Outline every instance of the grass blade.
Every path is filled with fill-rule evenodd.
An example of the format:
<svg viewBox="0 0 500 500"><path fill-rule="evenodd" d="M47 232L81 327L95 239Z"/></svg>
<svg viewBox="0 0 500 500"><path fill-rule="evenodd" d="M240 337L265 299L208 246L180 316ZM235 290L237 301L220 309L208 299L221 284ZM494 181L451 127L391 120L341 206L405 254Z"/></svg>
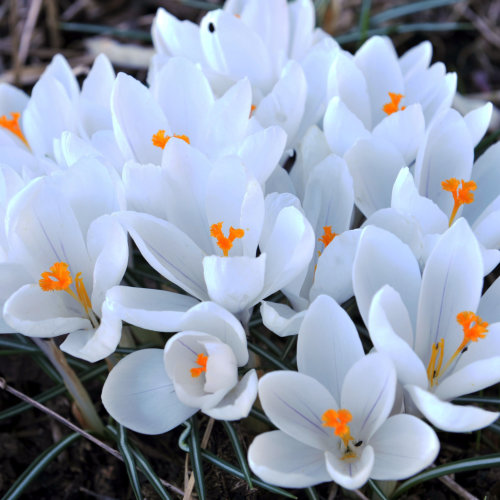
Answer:
<svg viewBox="0 0 500 500"><path fill-rule="evenodd" d="M304 490L307 496L310 500L320 500L320 497L316 491L313 487L309 487Z"/></svg>
<svg viewBox="0 0 500 500"><path fill-rule="evenodd" d="M149 482L162 500L171 500L171 498L164 488L159 478L156 474L147 460L140 451L133 447L132 446L132 451L134 455L135 460L137 464L146 477Z"/></svg>
<svg viewBox="0 0 500 500"><path fill-rule="evenodd" d="M368 479L368 483L372 489L373 492L382 500L388 500L387 496L386 496L377 484L376 482L370 479L369 481Z"/></svg>
<svg viewBox="0 0 500 500"><path fill-rule="evenodd" d="M423 11L448 5L457 3L463 0L422 0L424 1L413 2L391 8L373 16L370 21L372 25L377 25L386 21Z"/></svg>
<svg viewBox="0 0 500 500"><path fill-rule="evenodd" d="M137 472L134 458L132 453L128 445L126 437L126 431L124 427L120 424L118 424L118 438L117 442L119 450L123 457L130 483L135 496L138 500L142 500L142 496L141 492L140 483Z"/></svg>
<svg viewBox="0 0 500 500"><path fill-rule="evenodd" d="M360 41L361 43L365 41L367 37L368 30L370 22L371 0L362 0L360 19L359 23Z"/></svg>
<svg viewBox="0 0 500 500"><path fill-rule="evenodd" d="M248 341L248 348L263 358L267 360L276 367L280 369L286 370L290 370L290 368L280 360L265 350L258 346Z"/></svg>
<svg viewBox="0 0 500 500"><path fill-rule="evenodd" d="M485 469L500 466L500 453L487 455L481 457L476 457L462 460L435 467L429 470L417 475L401 484L394 493L391 498L396 498L415 486L421 483L441 476L479 469Z"/></svg>
<svg viewBox="0 0 500 500"><path fill-rule="evenodd" d="M191 426L191 430L189 438L189 450L191 463L195 480L195 484L200 500L206 500L206 489L205 485L203 467L201 451L197 421L195 417L190 418Z"/></svg>
<svg viewBox="0 0 500 500"><path fill-rule="evenodd" d="M222 421L224 428L230 439L238 461L249 487L249 488L253 488L251 474L246 457L246 453L245 453L236 433L233 427L230 423L226 421Z"/></svg>
<svg viewBox="0 0 500 500"><path fill-rule="evenodd" d="M46 450L36 458L18 478L2 498L2 500L14 500L20 497L24 491L31 483L44 469L49 463L57 457L60 453L77 439L82 436L78 433L74 433L67 436Z"/></svg>

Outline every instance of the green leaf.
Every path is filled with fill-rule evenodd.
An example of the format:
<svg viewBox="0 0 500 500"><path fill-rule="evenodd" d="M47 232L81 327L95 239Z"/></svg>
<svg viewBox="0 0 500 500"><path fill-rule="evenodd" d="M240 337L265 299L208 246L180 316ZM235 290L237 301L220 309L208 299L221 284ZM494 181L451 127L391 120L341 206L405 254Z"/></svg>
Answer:
<svg viewBox="0 0 500 500"><path fill-rule="evenodd" d="M227 462L208 451L202 449L202 454L204 459L220 468L222 470L240 479L245 479L243 472ZM252 482L254 485L262 488L273 493L287 497L293 499L297 499L297 497L289 492L278 487L273 486L252 476Z"/></svg>
<svg viewBox="0 0 500 500"><path fill-rule="evenodd" d="M78 433L74 433L67 436L47 449L34 460L28 467L18 478L7 492L3 495L2 500L14 500L20 497L24 492L24 491L32 482L45 468L53 460L65 449L77 439L82 436Z"/></svg>
<svg viewBox="0 0 500 500"><path fill-rule="evenodd" d="M401 484L394 493L391 498L396 498L415 486L421 483L441 476L479 469L485 469L500 466L500 453L476 457L462 460L438 466L415 476Z"/></svg>
<svg viewBox="0 0 500 500"><path fill-rule="evenodd" d="M361 44L362 42L366 41L370 20L371 0L362 0L362 4L361 9L359 25L360 39Z"/></svg>
<svg viewBox="0 0 500 500"><path fill-rule="evenodd" d="M457 3L463 0L425 0L421 1L413 2L391 8L373 16L370 21L372 25L377 25L386 21L411 14L456 3Z"/></svg>
<svg viewBox="0 0 500 500"><path fill-rule="evenodd" d="M475 148L474 152L474 156L475 160L490 146L498 140L500 136L500 130L498 130L494 132L483 138L480 142Z"/></svg>
<svg viewBox="0 0 500 500"><path fill-rule="evenodd" d="M189 438L189 448L190 458L195 480L195 484L200 500L206 500L206 489L205 485L203 467L201 451L197 421L195 416L190 418L191 426L191 430Z"/></svg>
<svg viewBox="0 0 500 500"><path fill-rule="evenodd" d="M387 496L386 496L377 484L376 482L370 479L369 478L368 482L374 493L382 500L388 500Z"/></svg>
<svg viewBox="0 0 500 500"><path fill-rule="evenodd" d="M250 411L250 415L254 417L264 423L269 425L273 425L272 424L268 417L262 412L254 408L253 407Z"/></svg>
<svg viewBox="0 0 500 500"><path fill-rule="evenodd" d="M248 465L245 452L232 425L226 421L222 421L224 428L230 439L238 461L250 489L253 488L251 477L251 473Z"/></svg>
<svg viewBox="0 0 500 500"><path fill-rule="evenodd" d="M464 396L458 398L453 401L456 403L465 403L488 404L492 404L499 405L500 407L500 398L485 397L475 396L477 397L471 396Z"/></svg>
<svg viewBox="0 0 500 500"><path fill-rule="evenodd" d="M170 496L164 488L159 478L156 474L147 460L138 449L132 447L132 449L136 463L144 474L149 482L155 490L162 500L171 500Z"/></svg>
<svg viewBox="0 0 500 500"><path fill-rule="evenodd" d="M279 359L271 354L260 347L248 341L248 348L263 358L267 360L276 367L280 369L287 370L292 369L285 364Z"/></svg>
<svg viewBox="0 0 500 500"><path fill-rule="evenodd" d="M0 347L4 347L12 349L19 350L23 351L27 353L40 353L40 351L37 347L20 343L14 340L12 340L5 338L0 338Z"/></svg>
<svg viewBox="0 0 500 500"><path fill-rule="evenodd" d="M150 33L138 30L126 30L120 29L110 26L84 23L60 22L59 27L60 31L74 32L98 35L103 36L103 35L114 36L132 40L138 40L152 43L152 39Z"/></svg>
<svg viewBox="0 0 500 500"><path fill-rule="evenodd" d="M126 431L124 427L120 424L118 424L118 438L117 442L119 450L123 457L127 472L133 492L138 500L142 500L142 496L141 492L140 483L137 472L134 458L132 453L128 445L126 435Z"/></svg>
<svg viewBox="0 0 500 500"><path fill-rule="evenodd" d="M320 497L316 491L313 487L309 487L305 489L304 490L307 496L310 500L320 500Z"/></svg>

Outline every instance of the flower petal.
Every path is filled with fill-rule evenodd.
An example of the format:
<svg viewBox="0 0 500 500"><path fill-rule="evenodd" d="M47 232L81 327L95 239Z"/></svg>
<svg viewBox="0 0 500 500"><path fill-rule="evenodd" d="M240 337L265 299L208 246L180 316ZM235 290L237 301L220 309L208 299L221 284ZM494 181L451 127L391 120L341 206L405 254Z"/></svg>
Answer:
<svg viewBox="0 0 500 500"><path fill-rule="evenodd" d="M165 371L163 359L163 351L159 349L143 349L130 354L121 360L113 369L108 376L102 390L102 403L110 415L124 426L138 432L146 434L161 434L174 428L195 413L198 409L186 406L179 401L175 393L172 382L168 377Z"/></svg>
<svg viewBox="0 0 500 500"><path fill-rule="evenodd" d="M476 407L456 405L451 403L440 400L437 396L419 387L410 385L404 386L410 395L413 402L428 420L432 424L436 427L447 432L468 432L477 430L486 427L495 421L500 415L500 413L487 411Z"/></svg>
<svg viewBox="0 0 500 500"><path fill-rule="evenodd" d="M263 323L269 330L281 337L296 335L299 331L300 327L306 311L296 312L295 310L284 304L267 301L262 301L260 311Z"/></svg>
<svg viewBox="0 0 500 500"><path fill-rule="evenodd" d="M263 433L257 436L249 447L248 454L248 460L250 467L255 474L268 483L284 487L295 488L302 488L332 480L326 469L324 452L299 442L280 430Z"/></svg>
<svg viewBox="0 0 500 500"><path fill-rule="evenodd" d="M432 463L438 454L440 445L437 435L429 426L419 419L411 415L399 414L390 417L372 437L369 441L375 452L375 460L371 476L375 480L393 480L404 479L417 473Z"/></svg>
<svg viewBox="0 0 500 500"><path fill-rule="evenodd" d="M370 477L373 468L375 457L373 447L369 446L364 447L359 458L354 461L345 461L338 457L334 453L328 452L325 453L326 466L331 479L343 487L349 489L357 489L364 485Z"/></svg>

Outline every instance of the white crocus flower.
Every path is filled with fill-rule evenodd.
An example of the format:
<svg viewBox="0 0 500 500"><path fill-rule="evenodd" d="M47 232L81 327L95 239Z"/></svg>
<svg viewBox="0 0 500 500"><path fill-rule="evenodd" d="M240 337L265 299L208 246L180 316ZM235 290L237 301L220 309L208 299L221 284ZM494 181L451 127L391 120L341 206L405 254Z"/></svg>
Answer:
<svg viewBox="0 0 500 500"><path fill-rule="evenodd" d="M268 196L265 201L259 183L244 167L238 157L227 157L213 166L201 154L182 141L175 141L167 145L164 160L168 166L157 171L158 184L148 200L144 200L138 191L130 205L134 208L148 211L156 216L135 212L125 212L117 216L137 245L144 257L155 270L200 300L211 300L220 304L244 321L248 319L249 309L262 299L286 286L307 267L313 251L314 236L310 225L299 208L286 204L287 194L276 198ZM128 187L134 183L126 181ZM257 257L257 247L261 253Z"/></svg>
<svg viewBox="0 0 500 500"><path fill-rule="evenodd" d="M284 371L267 374L259 381L259 397L265 413L280 430L265 433L257 437L249 448L249 463L253 471L265 481L285 487L302 487L333 480L345 488L354 489L361 487L368 479L393 480L409 477L433 462L439 449L439 442L433 430L417 418L409 415L390 415L394 404L396 389L396 372L387 356L379 354L365 356L355 327L345 311L327 296L319 296L311 305L302 324L298 339L297 360L300 373Z"/></svg>
<svg viewBox="0 0 500 500"><path fill-rule="evenodd" d="M15 331L34 337L52 337L69 333L61 348L72 355L91 361L102 359L114 351L121 337L121 324L103 305L106 290L121 281L127 265L128 253L126 234L115 219L106 215L120 208L115 192L115 185L103 165L92 159L80 161L67 171L33 180L13 198L8 207L6 219L9 259L1 270L8 277L2 283L2 296L6 297L5 288L12 292L13 282L19 287L6 301L3 311L5 321ZM12 283L8 276L17 276ZM24 279L19 283L20 275Z"/></svg>
<svg viewBox="0 0 500 500"><path fill-rule="evenodd" d="M487 426L497 418L499 414L472 407L455 405L449 402L459 396L480 390L500 381L500 362L499 323L490 325L476 314L483 284L483 265L479 246L466 221L460 218L439 239L428 259L421 279L418 263L408 247L392 234L372 226L365 228L360 240L353 271L354 288L358 306L376 349L390 356L396 367L399 379L414 405L436 427L453 432L466 432Z"/></svg>
<svg viewBox="0 0 500 500"><path fill-rule="evenodd" d="M204 302L194 306L179 316L171 330L181 330L169 339L164 349L146 349L137 351L122 359L110 373L103 387L102 400L105 407L112 417L128 428L146 434L158 434L166 432L180 424L200 409L206 414L214 418L224 420L237 420L247 416L257 396L257 376L255 370L249 370L239 381L237 369L249 362L245 332L237 319L221 307L211 302Z"/></svg>

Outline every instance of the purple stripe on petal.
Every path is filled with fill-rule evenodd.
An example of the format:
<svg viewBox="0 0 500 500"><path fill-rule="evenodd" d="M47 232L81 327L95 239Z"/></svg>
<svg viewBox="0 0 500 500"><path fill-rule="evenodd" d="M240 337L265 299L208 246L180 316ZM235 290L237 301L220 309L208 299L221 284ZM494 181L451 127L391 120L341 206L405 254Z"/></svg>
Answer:
<svg viewBox="0 0 500 500"><path fill-rule="evenodd" d="M55 262L60 262L62 261L51 240L48 235L44 225L37 215L35 213L35 216L39 224L41 229L49 244L56 258Z"/></svg>
<svg viewBox="0 0 500 500"><path fill-rule="evenodd" d="M191 348L181 340L178 340L178 342L192 353L193 353L193 355L197 356L198 354Z"/></svg>
<svg viewBox="0 0 500 500"><path fill-rule="evenodd" d="M381 398L387 387L387 382L388 384L389 377L386 377L384 384L375 401L364 420L360 430L363 431L364 428L372 414L375 408L379 402Z"/></svg>

